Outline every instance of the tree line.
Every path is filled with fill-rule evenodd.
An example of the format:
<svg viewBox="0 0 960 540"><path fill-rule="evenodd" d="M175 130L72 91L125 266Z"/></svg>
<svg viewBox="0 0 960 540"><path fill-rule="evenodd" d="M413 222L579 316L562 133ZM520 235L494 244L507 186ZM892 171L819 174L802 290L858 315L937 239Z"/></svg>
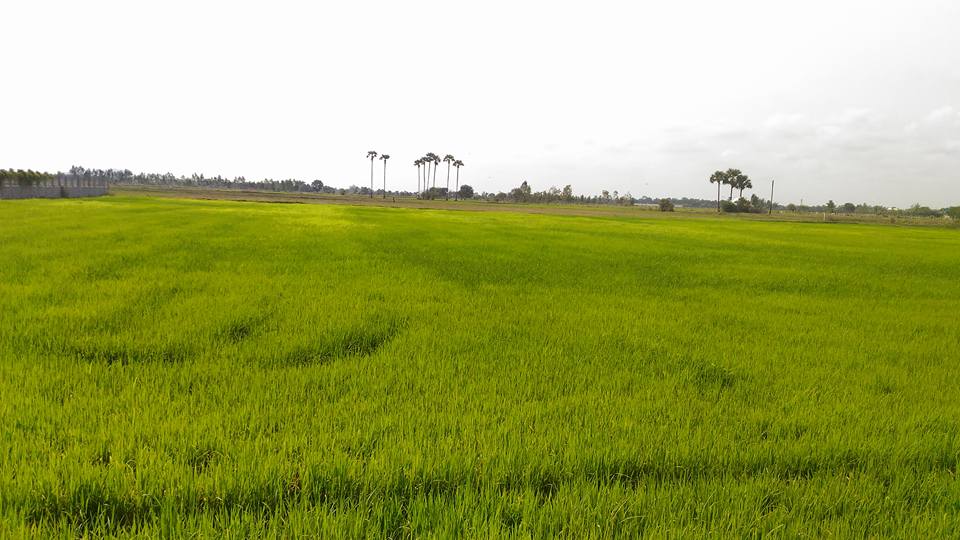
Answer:
<svg viewBox="0 0 960 540"><path fill-rule="evenodd" d="M414 161L418 175L417 191L386 190L386 163L390 156L370 151L367 156L371 161L371 172L375 158L383 162L383 186L375 188L371 174L371 187L353 185L343 188L328 185L319 179L308 182L297 179L266 179L251 181L242 176L230 178L195 173L189 176L166 173L134 173L128 169L101 169L73 166L66 172L53 173L20 169L0 169L0 182L28 186L61 180L78 180L92 184L157 186L162 187L192 187L347 195L416 197L429 200L454 198L489 202L586 204L593 205L643 205L671 212L675 207L704 208L716 206L718 211L732 213L776 210L800 213L804 212L939 217L947 216L960 221L960 206L938 209L916 204L908 208L890 208L878 205L827 202L819 205L783 204L772 202L752 193L748 199L743 196L744 191L754 188L752 179L737 168L710 174L709 183L717 185L717 199L635 197L628 193L604 190L595 195L575 194L570 184L561 188L554 186L535 192L527 181L508 191L477 193L472 186L460 183L460 169L465 163L448 153L442 158L431 152ZM437 169L446 163L446 186L437 186ZM722 187L728 187L726 200L722 196ZM740 197L734 202L733 195L736 190ZM455 190L450 189L451 178L455 183Z"/></svg>
<svg viewBox="0 0 960 540"><path fill-rule="evenodd" d="M8 182L11 182L21 186L30 186L52 181L56 179L56 175L50 173L30 170L16 169L17 170L12 169L0 169L0 184Z"/></svg>

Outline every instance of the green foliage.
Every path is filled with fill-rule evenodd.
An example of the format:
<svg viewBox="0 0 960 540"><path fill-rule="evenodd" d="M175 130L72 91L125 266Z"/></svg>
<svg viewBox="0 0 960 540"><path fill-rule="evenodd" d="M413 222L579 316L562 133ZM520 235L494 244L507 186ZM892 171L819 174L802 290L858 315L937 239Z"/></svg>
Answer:
<svg viewBox="0 0 960 540"><path fill-rule="evenodd" d="M960 220L960 206L955 206L947 209L946 214L950 217L955 220Z"/></svg>
<svg viewBox="0 0 960 540"><path fill-rule="evenodd" d="M473 198L474 194L474 190L472 186L465 184L460 186L458 194L460 199L469 199Z"/></svg>
<svg viewBox="0 0 960 540"><path fill-rule="evenodd" d="M955 385L960 319L950 317L960 297L960 237L951 229L754 221L701 216L587 217L322 205L289 205L112 197L98 200L0 202L0 268L0 537L332 538L355 537L858 537L952 538L960 535L958 464L960 453L960 389Z"/></svg>
<svg viewBox="0 0 960 540"><path fill-rule="evenodd" d="M447 189L443 188L431 187L420 194L421 199L434 200L447 199Z"/></svg>
<svg viewBox="0 0 960 540"><path fill-rule="evenodd" d="M721 210L726 213L759 213L765 211L766 207L765 201L753 195L752 201L742 197L735 201L721 201Z"/></svg>
<svg viewBox="0 0 960 540"><path fill-rule="evenodd" d="M674 212L674 205L672 201L668 198L661 198L658 203L659 210L662 212Z"/></svg>
<svg viewBox="0 0 960 540"><path fill-rule="evenodd" d="M721 210L725 213L736 213L740 211L738 205L732 201L724 200L721 203Z"/></svg>
<svg viewBox="0 0 960 540"><path fill-rule="evenodd" d="M7 182L15 183L20 186L31 186L54 180L56 176L50 173L46 173L37 171L29 170L0 169L0 184Z"/></svg>
<svg viewBox="0 0 960 540"><path fill-rule="evenodd" d="M918 203L913 205L908 209L903 214L914 216L929 217L937 217L942 216L941 212L919 204Z"/></svg>

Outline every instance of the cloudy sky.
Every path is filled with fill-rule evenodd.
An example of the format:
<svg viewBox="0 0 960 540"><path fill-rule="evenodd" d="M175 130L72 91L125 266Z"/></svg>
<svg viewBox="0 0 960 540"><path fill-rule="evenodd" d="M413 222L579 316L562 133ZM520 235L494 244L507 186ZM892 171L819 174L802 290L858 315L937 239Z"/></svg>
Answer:
<svg viewBox="0 0 960 540"><path fill-rule="evenodd" d="M960 3L955 0L681 0L677 1L291 2L194 1L134 2L15 0L0 3L0 167L58 170L74 164L184 174L313 179L340 186L369 183L368 149L392 154L388 182L412 190L417 182L412 160L426 152L451 153L464 160L463 179L481 191L505 190L527 179L535 189L572 184L578 194L617 190L635 195L713 197L707 178L714 169L738 167L750 175L765 197L772 178L777 180L777 200L812 203L853 201L902 206L915 202L940 207L960 203Z"/></svg>

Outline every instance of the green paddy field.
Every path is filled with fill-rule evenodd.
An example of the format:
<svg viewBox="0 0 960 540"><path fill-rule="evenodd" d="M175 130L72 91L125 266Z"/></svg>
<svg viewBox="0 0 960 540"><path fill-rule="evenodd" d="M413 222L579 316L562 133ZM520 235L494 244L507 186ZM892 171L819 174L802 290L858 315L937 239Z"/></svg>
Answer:
<svg viewBox="0 0 960 540"><path fill-rule="evenodd" d="M314 204L282 204L115 196L100 199L0 201L0 537L398 538L509 537L959 537L960 517L960 229L764 221L702 215L644 213L588 216Z"/></svg>

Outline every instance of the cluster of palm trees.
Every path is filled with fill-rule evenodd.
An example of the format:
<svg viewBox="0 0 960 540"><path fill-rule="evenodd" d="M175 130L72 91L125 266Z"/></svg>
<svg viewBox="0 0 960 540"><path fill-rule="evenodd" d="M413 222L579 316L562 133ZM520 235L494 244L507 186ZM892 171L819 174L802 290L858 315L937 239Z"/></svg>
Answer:
<svg viewBox="0 0 960 540"><path fill-rule="evenodd" d="M442 161L447 164L446 192L449 199L450 167L456 167L456 189L455 193L459 193L459 169L464 165L463 161L456 159L452 154L447 154L441 159L437 154L430 152L413 162L418 170L418 184L417 193L421 194L436 187L436 170ZM378 157L383 163L383 197L386 198L386 163L391 157L387 154L380 154L372 150L367 152L367 157L370 161L371 167L371 174L370 197L373 198L374 188L374 162ZM432 182L430 176L430 170L431 164L433 169ZM432 186L428 188L431 182Z"/></svg>
<svg viewBox="0 0 960 540"><path fill-rule="evenodd" d="M728 200L732 200L733 189L738 189L742 199L744 190L753 188L751 179L740 170L731 168L726 171L715 171L709 178L710 183L716 183L718 191L717 202L717 211L720 212L720 204L721 194L720 196L721 185L730 185L730 194Z"/></svg>
<svg viewBox="0 0 960 540"><path fill-rule="evenodd" d="M456 189L455 193L459 193L459 169L464 165L463 161L457 159L451 154L447 154L441 159L436 153L430 152L422 157L414 161L413 165L417 167L418 175L418 187L417 192L421 194L430 190L436 188L436 171L441 162L447 163L446 192L446 198L449 199L450 170L451 166L457 168L456 177ZM431 165L433 171L431 180Z"/></svg>

